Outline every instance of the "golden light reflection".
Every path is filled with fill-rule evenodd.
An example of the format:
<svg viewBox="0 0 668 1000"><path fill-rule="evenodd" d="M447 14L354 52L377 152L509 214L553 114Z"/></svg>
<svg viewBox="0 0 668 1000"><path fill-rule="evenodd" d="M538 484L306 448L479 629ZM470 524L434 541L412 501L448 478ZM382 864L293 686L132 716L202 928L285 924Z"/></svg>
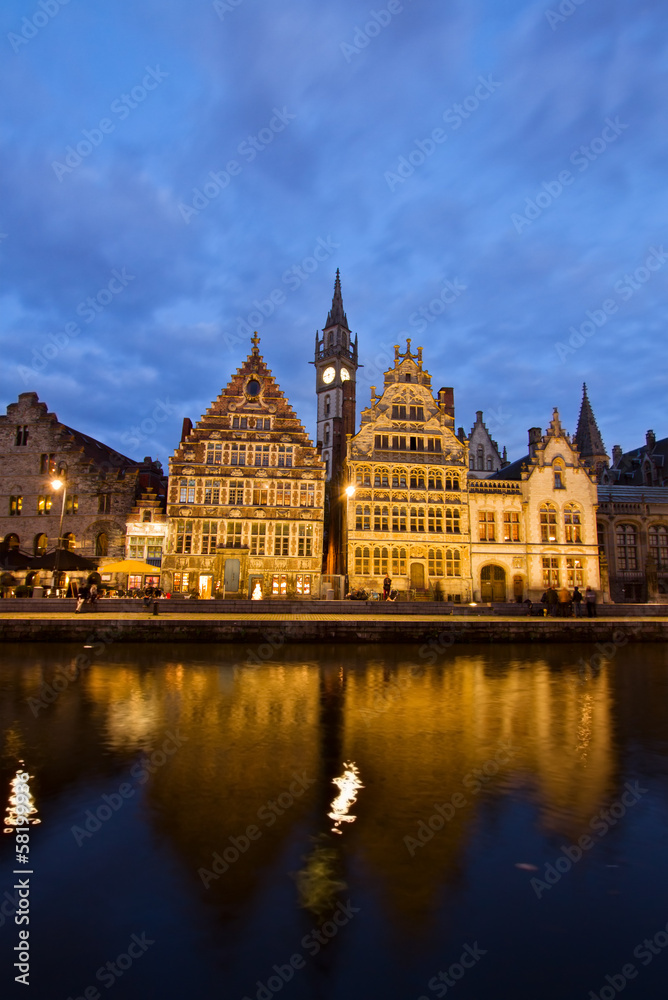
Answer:
<svg viewBox="0 0 668 1000"><path fill-rule="evenodd" d="M10 783L10 794L5 816L5 821L4 833L12 833L15 827L40 824L41 820L37 816L37 810L29 785L31 776L22 769L17 771Z"/></svg>
<svg viewBox="0 0 668 1000"><path fill-rule="evenodd" d="M335 821L331 832L341 834L339 827L342 823L353 823L357 817L349 814L349 810L356 800L358 789L364 787L359 778L359 770L353 762L344 762L344 772L342 776L333 779L333 784L339 788L339 793L332 803L328 817Z"/></svg>
<svg viewBox="0 0 668 1000"><path fill-rule="evenodd" d="M587 759L589 746L592 736L593 698L588 694L584 697L578 729L578 735L579 741L577 747L583 761Z"/></svg>

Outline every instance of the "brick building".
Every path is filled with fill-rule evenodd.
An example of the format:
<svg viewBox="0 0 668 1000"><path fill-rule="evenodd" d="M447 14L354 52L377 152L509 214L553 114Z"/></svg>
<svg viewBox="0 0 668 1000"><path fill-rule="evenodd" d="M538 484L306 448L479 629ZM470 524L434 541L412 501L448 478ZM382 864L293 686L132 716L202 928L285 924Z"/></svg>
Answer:
<svg viewBox="0 0 668 1000"><path fill-rule="evenodd" d="M325 466L259 352L259 338L252 337L252 352L194 428L186 418L181 442L170 462L168 501L169 532L167 550L162 562L164 588L176 593L195 592L204 597L228 595L290 597L320 596L323 531Z"/></svg>

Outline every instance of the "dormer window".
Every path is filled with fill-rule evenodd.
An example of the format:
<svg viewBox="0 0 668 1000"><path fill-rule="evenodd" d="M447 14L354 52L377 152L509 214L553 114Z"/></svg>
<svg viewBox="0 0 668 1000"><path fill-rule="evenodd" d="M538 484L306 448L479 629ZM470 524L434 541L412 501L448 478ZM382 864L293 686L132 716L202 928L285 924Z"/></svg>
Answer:
<svg viewBox="0 0 668 1000"><path fill-rule="evenodd" d="M150 523L151 521L151 511L149 510L144 510L142 518L143 523Z"/></svg>

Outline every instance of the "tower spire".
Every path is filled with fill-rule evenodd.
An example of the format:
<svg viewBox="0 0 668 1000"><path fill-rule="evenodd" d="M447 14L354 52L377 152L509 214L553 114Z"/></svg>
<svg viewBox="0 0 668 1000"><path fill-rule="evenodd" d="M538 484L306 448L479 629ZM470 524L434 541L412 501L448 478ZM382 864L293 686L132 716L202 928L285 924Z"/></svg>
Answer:
<svg viewBox="0 0 668 1000"><path fill-rule="evenodd" d="M337 325L340 325L349 331L347 318L343 308L339 268L337 268L335 282L332 306L328 314L324 329Z"/></svg>
<svg viewBox="0 0 668 1000"><path fill-rule="evenodd" d="M583 393L581 406L575 438L575 443L586 466L598 474L608 465L608 459L599 429L588 396L586 383L583 383Z"/></svg>

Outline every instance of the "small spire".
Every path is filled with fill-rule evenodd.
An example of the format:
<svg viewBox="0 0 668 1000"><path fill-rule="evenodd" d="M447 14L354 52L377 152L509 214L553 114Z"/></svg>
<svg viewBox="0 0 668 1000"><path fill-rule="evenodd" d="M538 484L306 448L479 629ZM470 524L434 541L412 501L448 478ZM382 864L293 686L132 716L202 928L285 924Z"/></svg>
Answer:
<svg viewBox="0 0 668 1000"><path fill-rule="evenodd" d="M251 343L253 344L252 353L256 356L259 352L260 338L255 330L254 335L251 339Z"/></svg>
<svg viewBox="0 0 668 1000"><path fill-rule="evenodd" d="M592 459L607 460L604 444L588 397L586 383L583 383L583 392L581 408L575 438L575 443L583 459Z"/></svg>
<svg viewBox="0 0 668 1000"><path fill-rule="evenodd" d="M343 308L339 268L337 268L335 282L332 306L328 314L326 323L324 329L334 326L339 325L349 330L347 318Z"/></svg>

